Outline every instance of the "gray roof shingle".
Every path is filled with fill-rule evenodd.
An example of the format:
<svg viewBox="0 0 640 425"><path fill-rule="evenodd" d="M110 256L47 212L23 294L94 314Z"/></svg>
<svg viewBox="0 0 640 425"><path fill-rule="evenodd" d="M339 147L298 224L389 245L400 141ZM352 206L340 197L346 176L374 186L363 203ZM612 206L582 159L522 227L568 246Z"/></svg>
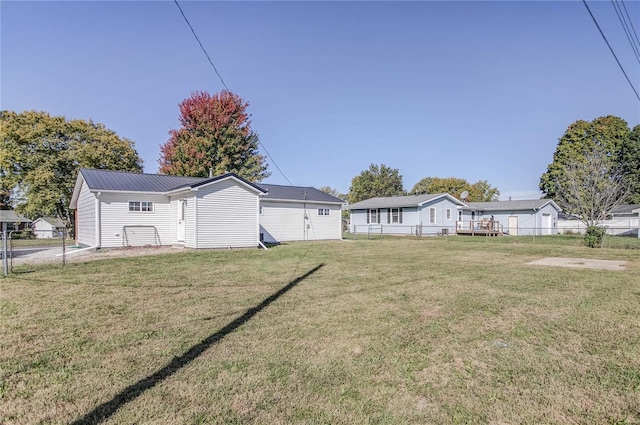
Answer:
<svg viewBox="0 0 640 425"><path fill-rule="evenodd" d="M626 215L633 214L635 210L640 208L640 204L629 204L625 205L621 205L611 210L610 213L614 215Z"/></svg>
<svg viewBox="0 0 640 425"><path fill-rule="evenodd" d="M259 183L259 185L268 191L266 195L263 199L272 200L285 200L306 201L328 203L344 204L345 201L312 187L288 186Z"/></svg>
<svg viewBox="0 0 640 425"><path fill-rule="evenodd" d="M388 197L376 197L365 200L349 205L349 210L377 208L393 208L417 206L423 203L443 196L447 196L447 194L428 194L404 196Z"/></svg>
<svg viewBox="0 0 640 425"><path fill-rule="evenodd" d="M0 222L14 223L17 222L26 222L28 223L32 221L18 214L16 214L14 210L0 210Z"/></svg>
<svg viewBox="0 0 640 425"><path fill-rule="evenodd" d="M481 210L481 211L526 210L531 210L540 208L546 204L553 201L549 199L536 199L532 200L519 200L505 201L483 202L467 202L468 209Z"/></svg>

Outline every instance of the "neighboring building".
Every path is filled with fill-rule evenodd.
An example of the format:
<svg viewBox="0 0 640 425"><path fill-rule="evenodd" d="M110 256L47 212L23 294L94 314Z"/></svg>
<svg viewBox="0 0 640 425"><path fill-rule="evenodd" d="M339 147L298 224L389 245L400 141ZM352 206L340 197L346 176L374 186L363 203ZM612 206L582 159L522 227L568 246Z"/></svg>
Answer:
<svg viewBox="0 0 640 425"><path fill-rule="evenodd" d="M157 245L181 245L192 248L258 247L259 241L259 227L258 218L259 198L267 192L260 187L232 173L210 178L198 178L114 171L81 169L78 175L71 202L71 208L76 210L76 239L79 244L98 248L111 247Z"/></svg>
<svg viewBox="0 0 640 425"><path fill-rule="evenodd" d="M640 238L640 208L636 209L635 208L632 212L636 214L637 214L638 223L638 227L636 230L637 237Z"/></svg>
<svg viewBox="0 0 640 425"><path fill-rule="evenodd" d="M0 232L4 227L6 223L6 231L19 231L27 229L32 221L23 216L16 214L14 210L0 210Z"/></svg>
<svg viewBox="0 0 640 425"><path fill-rule="evenodd" d="M495 223L493 227L501 229L501 233L512 235L550 235L558 233L558 215L561 209L552 199L536 199L534 200L523 200L483 202L468 202L461 209L459 229L465 229L471 224L477 225L487 221Z"/></svg>
<svg viewBox="0 0 640 425"><path fill-rule="evenodd" d="M76 210L76 239L79 244L95 247L111 247L156 245L181 245L191 248L257 247L261 241L270 242L317 239L341 239L341 206L343 201L311 187L282 186L252 183L232 173L209 178L187 177L102 170L81 169L78 175L70 207Z"/></svg>
<svg viewBox="0 0 640 425"><path fill-rule="evenodd" d="M342 239L342 227L341 208L346 202L312 187L285 186L259 183L259 186L267 190L267 194L260 199L260 231L262 240L268 243L304 240L315 240Z"/></svg>
<svg viewBox="0 0 640 425"><path fill-rule="evenodd" d="M430 234L455 233L458 216L458 210L466 204L446 193L444 194L430 194L390 197L378 197L369 199L349 205L351 213L351 233L386 234L417 235L422 234Z"/></svg>
<svg viewBox="0 0 640 425"><path fill-rule="evenodd" d="M34 236L38 239L44 239L51 238L62 237L66 228L65 224L62 220L58 218L46 217L42 217L33 221L31 226Z"/></svg>
<svg viewBox="0 0 640 425"><path fill-rule="evenodd" d="M640 225L640 221L635 211L640 208L640 204L628 204L619 206L611 210L608 218L598 223L606 228L607 234L621 236L638 236L638 228ZM586 224L573 216L560 214L558 224L559 232L564 233L577 233L584 234L586 230Z"/></svg>
<svg viewBox="0 0 640 425"><path fill-rule="evenodd" d="M562 210L550 199L511 201L479 202L463 202L448 194L426 194L423 195L371 198L349 206L351 213L351 231L356 233L417 235L424 234L480 234L542 235L557 234L558 213Z"/></svg>

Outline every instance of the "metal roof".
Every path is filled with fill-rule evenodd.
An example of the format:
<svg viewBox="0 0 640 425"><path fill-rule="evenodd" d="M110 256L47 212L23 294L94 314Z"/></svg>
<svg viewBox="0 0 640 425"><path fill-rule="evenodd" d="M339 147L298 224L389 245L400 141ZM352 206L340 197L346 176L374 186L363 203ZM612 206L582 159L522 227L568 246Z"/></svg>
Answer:
<svg viewBox="0 0 640 425"><path fill-rule="evenodd" d="M467 207L464 209L469 209L485 211L524 210L529 210L538 209L549 203L551 203L557 207L557 205L550 199L535 199L533 200L520 200L504 201L482 202L467 202Z"/></svg>
<svg viewBox="0 0 640 425"><path fill-rule="evenodd" d="M21 222L26 222L28 223L32 221L30 220L25 217L18 214L16 214L14 210L0 210L0 222L6 222L10 223Z"/></svg>
<svg viewBox="0 0 640 425"><path fill-rule="evenodd" d="M157 174L150 174L130 172L93 169L81 169L80 171L88 187L93 190L164 193L183 188L194 188L226 178L233 177L253 187L262 192L265 192L261 187L244 179L233 173L228 173L210 178L176 176Z"/></svg>
<svg viewBox="0 0 640 425"><path fill-rule="evenodd" d="M345 204L345 201L312 187L286 186L260 183L259 185L268 191L266 195L262 198L268 200L307 201L325 203Z"/></svg>
<svg viewBox="0 0 640 425"><path fill-rule="evenodd" d="M52 217L43 217L39 218L34 221L35 224L35 221L42 220L47 222L57 228L66 227L65 223L61 219Z"/></svg>
<svg viewBox="0 0 640 425"><path fill-rule="evenodd" d="M389 208L410 207L419 205L437 198L450 195L441 193L439 194L426 194L405 196L387 197L376 197L365 200L349 205L349 210L379 208Z"/></svg>

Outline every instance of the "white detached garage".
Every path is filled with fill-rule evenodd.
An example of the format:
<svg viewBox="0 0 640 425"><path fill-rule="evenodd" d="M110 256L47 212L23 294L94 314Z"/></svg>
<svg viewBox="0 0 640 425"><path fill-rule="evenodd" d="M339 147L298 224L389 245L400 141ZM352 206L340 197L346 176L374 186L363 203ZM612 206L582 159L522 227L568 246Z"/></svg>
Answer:
<svg viewBox="0 0 640 425"><path fill-rule="evenodd" d="M155 245L183 245L190 248L217 248L256 247L259 243L259 213L260 197L266 195L266 190L232 173L209 178L187 177L102 170L81 169L76 181L70 207L76 210L76 239L79 244L98 248Z"/></svg>

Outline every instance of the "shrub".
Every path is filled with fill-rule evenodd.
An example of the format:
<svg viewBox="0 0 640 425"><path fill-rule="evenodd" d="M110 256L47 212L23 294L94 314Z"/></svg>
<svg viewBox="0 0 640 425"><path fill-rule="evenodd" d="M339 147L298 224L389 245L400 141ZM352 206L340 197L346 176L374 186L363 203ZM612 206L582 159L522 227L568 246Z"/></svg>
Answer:
<svg viewBox="0 0 640 425"><path fill-rule="evenodd" d="M591 248L598 247L602 246L603 239L606 233L606 227L602 226L592 225L587 227L584 240L586 245Z"/></svg>

